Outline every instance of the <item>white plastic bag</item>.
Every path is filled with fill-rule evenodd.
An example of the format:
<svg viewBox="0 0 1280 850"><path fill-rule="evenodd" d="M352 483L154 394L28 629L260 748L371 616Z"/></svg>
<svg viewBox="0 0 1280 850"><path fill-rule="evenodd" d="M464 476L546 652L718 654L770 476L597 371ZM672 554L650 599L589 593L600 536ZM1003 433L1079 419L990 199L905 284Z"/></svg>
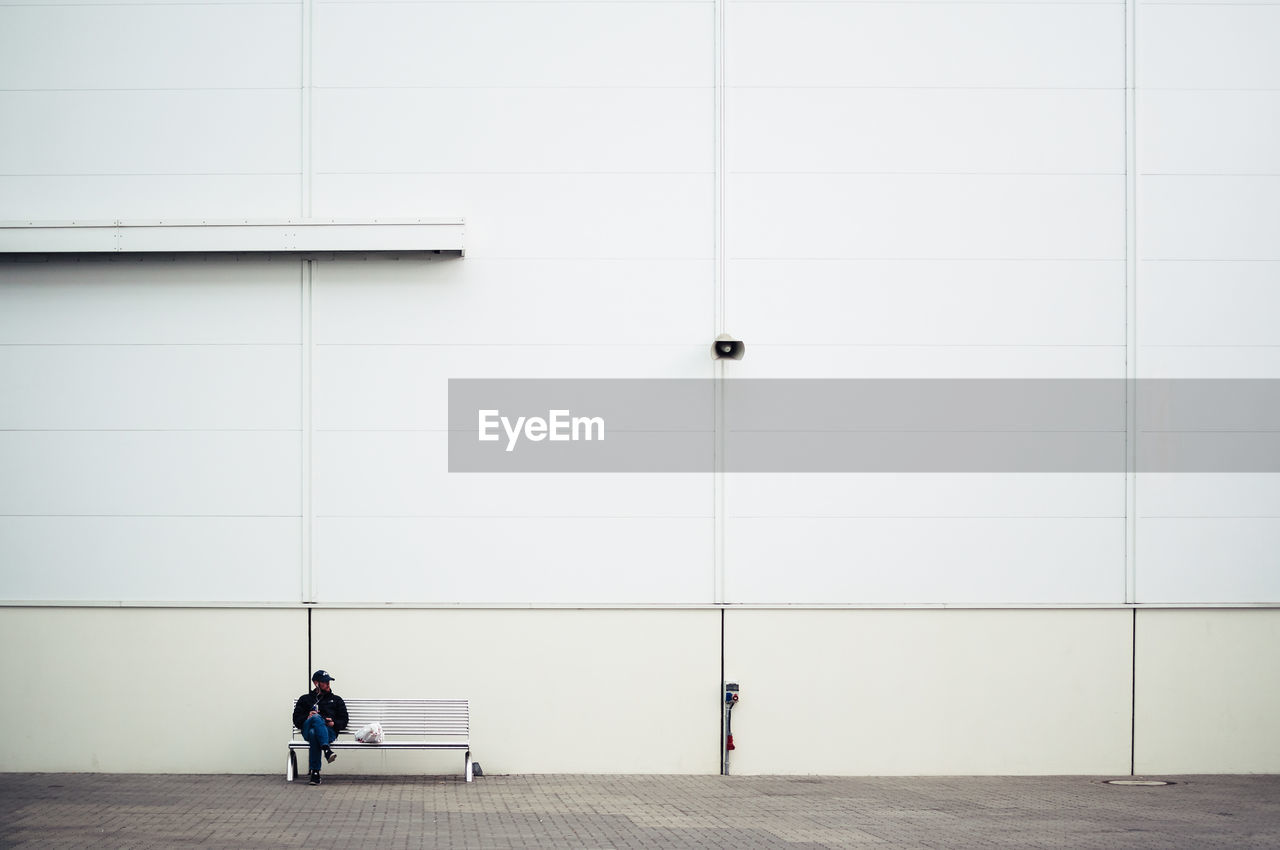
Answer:
<svg viewBox="0 0 1280 850"><path fill-rule="evenodd" d="M355 735L355 741L362 743L368 743L379 744L383 742L384 738L384 733L380 723L376 721L363 726Z"/></svg>

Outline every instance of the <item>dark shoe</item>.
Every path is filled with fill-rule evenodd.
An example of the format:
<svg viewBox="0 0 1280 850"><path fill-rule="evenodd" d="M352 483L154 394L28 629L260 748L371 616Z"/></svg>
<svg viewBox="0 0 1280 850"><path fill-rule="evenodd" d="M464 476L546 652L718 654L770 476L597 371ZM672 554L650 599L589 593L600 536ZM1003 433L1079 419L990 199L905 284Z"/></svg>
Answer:
<svg viewBox="0 0 1280 850"><path fill-rule="evenodd" d="M321 785L321 777L319 771L312 771L310 774L310 778L309 785Z"/></svg>
<svg viewBox="0 0 1280 850"><path fill-rule="evenodd" d="M329 763L333 763L337 758L337 754L330 750L326 750L324 754L325 759Z"/></svg>

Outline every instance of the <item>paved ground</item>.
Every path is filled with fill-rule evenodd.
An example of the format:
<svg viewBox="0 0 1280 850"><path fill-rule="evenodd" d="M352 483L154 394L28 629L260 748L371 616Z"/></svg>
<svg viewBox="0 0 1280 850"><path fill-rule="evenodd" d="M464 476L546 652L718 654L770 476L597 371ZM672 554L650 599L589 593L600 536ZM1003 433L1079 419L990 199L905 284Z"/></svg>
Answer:
<svg viewBox="0 0 1280 850"><path fill-rule="evenodd" d="M536 848L749 848L892 847L945 848L982 847L1131 848L1280 847L1280 776L1180 776L1176 785L1155 788L1106 786L1097 778L915 778L528 776L486 776L469 785L455 778L346 777L331 771L322 787L285 782L278 776L174 776L79 774L0 774L0 847L167 848L194 846L237 848Z"/></svg>

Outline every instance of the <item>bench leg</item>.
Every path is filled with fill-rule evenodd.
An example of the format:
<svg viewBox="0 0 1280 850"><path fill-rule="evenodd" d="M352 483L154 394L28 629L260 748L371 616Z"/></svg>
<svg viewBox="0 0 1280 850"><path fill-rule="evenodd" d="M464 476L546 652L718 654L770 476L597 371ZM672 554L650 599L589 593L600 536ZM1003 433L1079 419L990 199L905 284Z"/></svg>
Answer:
<svg viewBox="0 0 1280 850"><path fill-rule="evenodd" d="M286 781L294 781L297 774L297 768L296 753L291 747L288 751L288 755L286 767Z"/></svg>
<svg viewBox="0 0 1280 850"><path fill-rule="evenodd" d="M465 781L470 783L473 779L473 773L471 755L470 751L468 750L465 755Z"/></svg>

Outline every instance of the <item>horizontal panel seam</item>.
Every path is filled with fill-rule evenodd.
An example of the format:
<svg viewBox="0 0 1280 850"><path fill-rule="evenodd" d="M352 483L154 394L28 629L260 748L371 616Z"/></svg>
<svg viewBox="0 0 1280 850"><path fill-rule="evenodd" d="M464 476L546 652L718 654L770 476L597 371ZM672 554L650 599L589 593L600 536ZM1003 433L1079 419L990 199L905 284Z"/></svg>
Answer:
<svg viewBox="0 0 1280 850"><path fill-rule="evenodd" d="M597 175L602 176L623 175L653 176L657 175L704 176L715 174L713 169L682 170L654 169L656 170L502 170L481 171L461 170L408 170L386 171L337 171L317 170L314 174L324 176L390 176L413 175L491 175L498 176L521 175L544 175L548 176L567 175Z"/></svg>
<svg viewBox="0 0 1280 850"><path fill-rule="evenodd" d="M302 171L166 171L132 172L100 171L102 172L6 172L0 173L0 178L55 178L72 177L76 178L97 177L140 177L161 176L165 177L236 176L296 177L301 175Z"/></svg>
<svg viewBox="0 0 1280 850"><path fill-rule="evenodd" d="M88 518L184 519L188 518L211 519L301 519L301 514L127 514L113 513L109 514L95 513L0 513L0 519L19 518L51 518L55 519Z"/></svg>
<svg viewBox="0 0 1280 850"><path fill-rule="evenodd" d="M219 86L197 87L65 87L17 88L0 88L0 94L11 93L100 93L115 92L148 93L235 92L275 92L296 95L300 86Z"/></svg>

